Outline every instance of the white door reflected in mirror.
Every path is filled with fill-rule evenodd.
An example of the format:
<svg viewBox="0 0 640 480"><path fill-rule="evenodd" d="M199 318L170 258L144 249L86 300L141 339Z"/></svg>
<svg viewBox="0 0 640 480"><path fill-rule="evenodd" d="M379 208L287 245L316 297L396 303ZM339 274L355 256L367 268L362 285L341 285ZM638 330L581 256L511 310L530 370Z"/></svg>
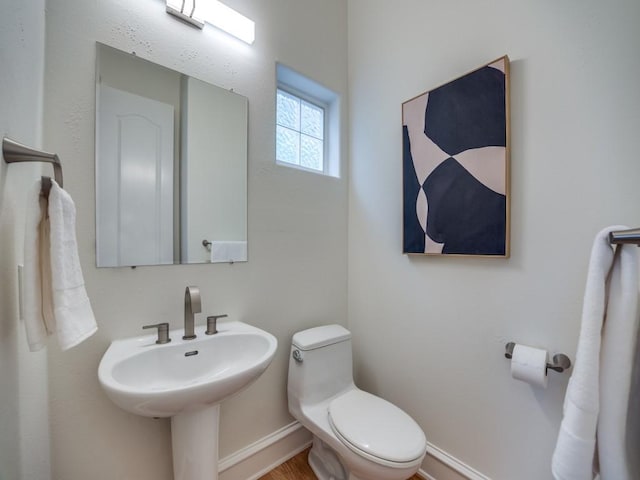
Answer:
<svg viewBox="0 0 640 480"><path fill-rule="evenodd" d="M103 85L99 90L99 115L100 135L96 147L100 161L97 165L97 203L99 207L97 229L97 261L99 266L143 265L172 264L174 255L173 246L173 188L174 108L170 105Z"/></svg>

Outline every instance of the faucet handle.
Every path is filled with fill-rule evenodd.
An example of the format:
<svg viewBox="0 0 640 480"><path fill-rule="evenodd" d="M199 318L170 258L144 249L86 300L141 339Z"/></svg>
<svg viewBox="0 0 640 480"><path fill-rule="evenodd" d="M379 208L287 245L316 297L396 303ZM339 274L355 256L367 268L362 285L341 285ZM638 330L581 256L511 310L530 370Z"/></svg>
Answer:
<svg viewBox="0 0 640 480"><path fill-rule="evenodd" d="M228 316L227 314L221 314L223 315L219 315L209 316L207 318L207 328L205 332L206 335L212 335L218 333L217 326L217 320L220 318L224 318Z"/></svg>
<svg viewBox="0 0 640 480"><path fill-rule="evenodd" d="M158 344L165 344L171 342L171 338L169 338L169 323L165 322L157 324L146 325L142 327L144 329L157 328L158 337L155 343Z"/></svg>

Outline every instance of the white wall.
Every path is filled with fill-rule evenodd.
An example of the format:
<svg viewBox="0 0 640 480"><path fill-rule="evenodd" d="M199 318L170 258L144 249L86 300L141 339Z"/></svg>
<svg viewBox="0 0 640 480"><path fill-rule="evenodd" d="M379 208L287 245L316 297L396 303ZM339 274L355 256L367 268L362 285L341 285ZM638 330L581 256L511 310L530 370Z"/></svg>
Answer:
<svg viewBox="0 0 640 480"><path fill-rule="evenodd" d="M45 480L50 478L47 372L46 353L29 353L22 323L19 319L17 265L23 262L23 239L26 189L32 186L42 167L36 164L8 165L3 160L0 164L0 475L3 480ZM2 6L0 18L0 119L0 136L6 136L38 148L41 140L44 57L44 0L26 0Z"/></svg>
<svg viewBox="0 0 640 480"><path fill-rule="evenodd" d="M346 322L346 278L347 178L334 179L274 165L275 61L282 61L346 96L346 3L342 0L276 0L265 2L238 0L226 2L256 21L256 43L249 47L208 26L203 32L185 25L166 14L163 0L88 2L84 0L48 0L47 13L44 137L46 147L59 153L64 167L65 187L76 201L78 244L87 287L99 326L99 332L88 341L63 354L52 341L49 346L49 379L53 478L66 480L103 479L170 480L171 474L169 421L131 416L110 403L96 381L98 362L112 339L139 334L142 324L169 321L174 329L182 326L184 287L198 284L203 296L203 313L196 320L202 322L206 314L228 313L231 319L247 321L276 335L281 345L271 366L255 385L222 405L220 437L222 458L291 422L286 405L286 376L290 336L297 330L325 321ZM249 98L248 234L250 262L241 264L199 265L105 269L95 269L94 160L95 41L100 41L222 87L231 88Z"/></svg>
<svg viewBox="0 0 640 480"><path fill-rule="evenodd" d="M514 340L574 355L587 259L593 234L604 225L616 223L640 224L637 151L640 108L638 38L640 7L635 0L616 0L613 5L593 1L447 2L348 0L351 159L349 205L349 324L354 333L357 381L408 410L425 429L429 441L495 480L550 478L549 467L567 376L552 374L548 390L540 391L510 379L503 343ZM22 260L22 191L38 168L0 165L0 274L3 284L0 308L0 473L7 479L48 477L47 395L51 422L53 479L170 479L169 423L129 415L109 403L95 379L98 362L111 339L136 334L142 324L163 320L180 327L184 285L200 285L206 313L225 313L273 332L282 344L271 368L252 388L222 406L221 453L223 457L288 423L285 388L288 342L293 331L325 321L345 323L347 314L346 168L341 179L326 178L273 165L275 61L281 61L345 95L347 91L347 25L345 1L275 0L268 2L228 1L257 22L257 42L249 48L208 27L202 33L168 17L160 0L89 2L78 0L48 0L47 14L44 147L62 155L66 187L76 200L81 260L100 330L91 340L64 354L51 342L46 359L27 353L17 314L16 264ZM251 261L245 264L95 269L93 154L95 41L107 43L249 97L249 240ZM401 256L401 102L505 53L512 59L512 258L508 260L460 258L424 258ZM0 122L2 132L38 144L43 61L44 0L31 0L3 13L0 35L3 68L0 72Z"/></svg>
<svg viewBox="0 0 640 480"><path fill-rule="evenodd" d="M640 57L636 49L640 43L640 4L635 0L558 2L550 0L476 2L472 0L450 2L349 0L349 67L351 150L349 208L349 325L354 334L357 377L360 383L405 408L422 425L430 442L494 480L538 480L550 478L550 460L558 428L568 375L551 374L548 390L538 390L509 378L509 362L503 358L505 342L512 340L575 356L584 282L591 243L597 230L614 222L640 226L639 150L640 110ZM401 255L401 103L506 53L511 57L512 139L512 255L510 259L438 258Z"/></svg>

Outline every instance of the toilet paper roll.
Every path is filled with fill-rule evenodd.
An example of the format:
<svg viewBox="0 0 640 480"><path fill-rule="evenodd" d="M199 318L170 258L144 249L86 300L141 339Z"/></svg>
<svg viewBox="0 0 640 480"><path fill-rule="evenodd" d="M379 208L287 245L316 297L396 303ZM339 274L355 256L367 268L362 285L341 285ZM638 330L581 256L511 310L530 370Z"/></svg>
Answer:
<svg viewBox="0 0 640 480"><path fill-rule="evenodd" d="M511 374L514 379L520 380L539 387L546 388L548 379L546 372L546 367L548 359L548 351L524 345L516 344L514 348L511 363Z"/></svg>

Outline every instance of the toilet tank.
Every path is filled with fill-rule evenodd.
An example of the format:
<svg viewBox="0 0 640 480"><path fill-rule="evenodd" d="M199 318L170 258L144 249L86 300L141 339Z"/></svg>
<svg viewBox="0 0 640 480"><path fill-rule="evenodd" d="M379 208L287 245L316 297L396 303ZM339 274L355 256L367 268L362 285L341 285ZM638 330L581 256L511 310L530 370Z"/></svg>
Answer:
<svg viewBox="0 0 640 480"><path fill-rule="evenodd" d="M339 325L327 325L298 332L293 335L289 362L288 381L288 392L289 410L295 416L299 413L302 406L314 404L327 399L353 386L352 363L351 336L350 331Z"/></svg>

